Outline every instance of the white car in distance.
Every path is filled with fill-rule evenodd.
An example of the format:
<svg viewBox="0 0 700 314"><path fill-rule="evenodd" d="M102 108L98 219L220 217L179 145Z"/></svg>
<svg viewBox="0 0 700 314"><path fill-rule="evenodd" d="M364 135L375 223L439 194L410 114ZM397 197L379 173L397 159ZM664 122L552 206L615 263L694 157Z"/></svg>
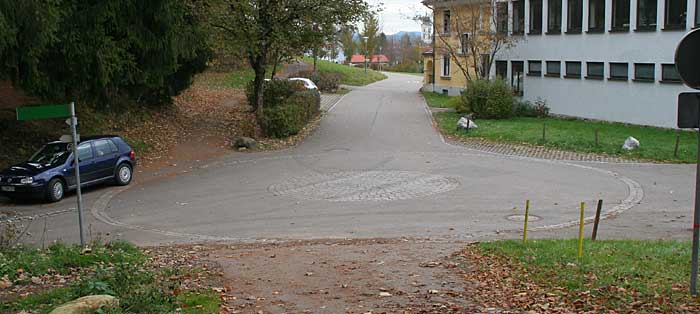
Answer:
<svg viewBox="0 0 700 314"><path fill-rule="evenodd" d="M318 90L318 88L314 82L307 78L289 78L290 81L299 81L303 82L305 87L310 90Z"/></svg>

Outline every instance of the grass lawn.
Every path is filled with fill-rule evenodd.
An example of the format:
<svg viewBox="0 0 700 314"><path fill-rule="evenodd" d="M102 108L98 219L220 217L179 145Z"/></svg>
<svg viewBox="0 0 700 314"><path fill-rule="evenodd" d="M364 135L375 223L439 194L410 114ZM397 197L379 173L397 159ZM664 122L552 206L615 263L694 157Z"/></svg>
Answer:
<svg viewBox="0 0 700 314"><path fill-rule="evenodd" d="M690 132L615 123L556 118L531 118L519 117L501 120L476 120L478 129L467 132L456 130L456 124L461 115L457 113L435 113L435 118L441 130L447 134L467 138L481 138L501 142L543 145L565 150L588 153L598 153L634 159L641 159L668 162L691 163L696 161L697 136L695 132ZM641 142L640 148L630 152L626 151L621 148L627 136L633 136ZM680 135L680 143L677 157L674 156L676 135ZM546 141L542 142L542 128L546 123ZM595 146L595 133L598 129L599 143Z"/></svg>
<svg viewBox="0 0 700 314"><path fill-rule="evenodd" d="M581 260L577 259L577 240L534 240L524 244L520 241L504 241L479 243L478 248L485 254L503 257L508 261L519 265L526 271L516 274L522 281L533 282L550 289L561 288L575 296L588 291L594 302L601 303L608 309L617 309L623 311L635 301L661 308L665 312L675 308L679 304L697 303L698 299L692 300L688 291L690 271L691 245L686 241L636 241L632 240L584 242L584 256Z"/></svg>
<svg viewBox="0 0 700 314"><path fill-rule="evenodd" d="M337 73L341 74L341 80L339 84L355 86L364 86L374 82L388 78L384 74L370 69L365 74L364 68L358 68L322 60L317 60L317 70L321 72L333 73ZM313 59L309 58L304 58L304 61L313 66Z"/></svg>
<svg viewBox="0 0 700 314"><path fill-rule="evenodd" d="M183 308L182 313L219 313L220 297L209 290L184 290L179 293L172 293L181 283L172 279L196 275L196 270L165 267L148 264L149 258L139 249L129 243L116 242L109 244L93 246L91 253L83 253L78 245L54 244L44 250L25 247L4 248L0 250L0 281L5 285L10 284L9 289L21 288L26 291L33 291L27 295L6 295L0 304L0 313L49 313L57 306L83 296L98 294L110 294L121 300L119 308L105 310L104 314L135 313L173 313L179 308Z"/></svg>
<svg viewBox="0 0 700 314"><path fill-rule="evenodd" d="M443 94L431 92L423 92L423 95L429 107L440 108L454 108L458 105L460 101L460 97L456 96L448 96Z"/></svg>

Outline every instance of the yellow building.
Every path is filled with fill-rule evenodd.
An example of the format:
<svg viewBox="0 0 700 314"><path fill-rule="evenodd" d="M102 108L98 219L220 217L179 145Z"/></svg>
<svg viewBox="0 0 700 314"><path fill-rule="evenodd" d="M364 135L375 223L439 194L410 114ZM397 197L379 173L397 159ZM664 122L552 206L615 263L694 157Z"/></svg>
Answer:
<svg viewBox="0 0 700 314"><path fill-rule="evenodd" d="M474 58L474 51L468 45L478 43L482 29L490 30L491 26L491 0L424 0L423 4L433 10L433 23L432 50L423 53L424 61L424 91L431 91L456 96L464 89L469 79L475 79L481 74L487 77L490 69L489 54L484 54Z"/></svg>

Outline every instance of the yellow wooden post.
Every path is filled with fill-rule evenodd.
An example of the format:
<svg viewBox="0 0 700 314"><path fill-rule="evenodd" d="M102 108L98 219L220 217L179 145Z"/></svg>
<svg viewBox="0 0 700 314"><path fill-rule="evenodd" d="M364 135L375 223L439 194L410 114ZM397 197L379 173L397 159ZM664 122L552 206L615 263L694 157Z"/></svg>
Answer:
<svg viewBox="0 0 700 314"><path fill-rule="evenodd" d="M581 202L580 217L579 229L578 248L578 258L582 258L583 256L583 238L584 220L585 202Z"/></svg>
<svg viewBox="0 0 700 314"><path fill-rule="evenodd" d="M526 205L524 222L523 239L523 243L525 243L527 239L527 231L528 225L529 213L530 201L528 200L526 200Z"/></svg>

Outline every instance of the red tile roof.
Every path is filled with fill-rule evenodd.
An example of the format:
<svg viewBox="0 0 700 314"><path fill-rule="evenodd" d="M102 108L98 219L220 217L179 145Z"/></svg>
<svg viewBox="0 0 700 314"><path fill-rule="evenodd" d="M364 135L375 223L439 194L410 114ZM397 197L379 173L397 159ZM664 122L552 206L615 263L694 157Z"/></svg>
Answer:
<svg viewBox="0 0 700 314"><path fill-rule="evenodd" d="M390 61L389 60L385 55L381 54L382 55L376 55L372 56L371 61L368 63L387 63ZM353 55L351 58L350 63L364 63L365 61L365 56L363 55Z"/></svg>

